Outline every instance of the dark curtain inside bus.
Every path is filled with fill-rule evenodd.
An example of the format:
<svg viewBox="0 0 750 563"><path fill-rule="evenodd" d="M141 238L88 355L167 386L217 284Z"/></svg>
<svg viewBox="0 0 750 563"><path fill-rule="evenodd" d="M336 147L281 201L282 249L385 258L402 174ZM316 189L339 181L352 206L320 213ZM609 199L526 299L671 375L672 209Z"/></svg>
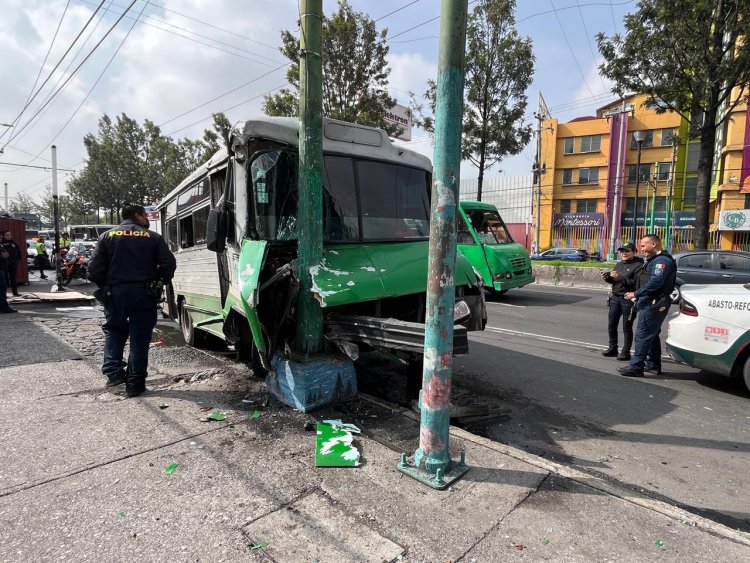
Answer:
<svg viewBox="0 0 750 563"><path fill-rule="evenodd" d="M360 160L339 156L326 156L323 183L323 232L325 241L372 240L397 240L407 238L424 238L429 236L429 174L423 170L388 163ZM298 155L290 151L278 150L261 154L251 163L250 171L256 210L257 230L261 238L272 240L296 240L297 186Z"/></svg>

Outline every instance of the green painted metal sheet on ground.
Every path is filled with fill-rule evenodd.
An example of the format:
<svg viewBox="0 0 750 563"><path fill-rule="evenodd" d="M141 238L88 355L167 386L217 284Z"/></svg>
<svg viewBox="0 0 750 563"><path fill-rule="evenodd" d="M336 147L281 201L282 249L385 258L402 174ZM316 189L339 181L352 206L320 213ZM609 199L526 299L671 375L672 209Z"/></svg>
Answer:
<svg viewBox="0 0 750 563"><path fill-rule="evenodd" d="M352 424L344 423L340 420L325 420L317 423L316 449L315 463L316 467L353 467L359 465L360 453L352 444L354 433L360 434L360 429Z"/></svg>

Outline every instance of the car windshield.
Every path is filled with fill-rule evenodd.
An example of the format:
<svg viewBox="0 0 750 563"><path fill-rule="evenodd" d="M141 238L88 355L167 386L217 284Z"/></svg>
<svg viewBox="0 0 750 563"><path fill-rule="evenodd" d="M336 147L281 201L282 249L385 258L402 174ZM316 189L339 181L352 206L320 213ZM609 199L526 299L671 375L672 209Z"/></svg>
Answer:
<svg viewBox="0 0 750 563"><path fill-rule="evenodd" d="M513 241L504 223L499 215L496 211L466 209L465 212L481 243L493 245L512 243Z"/></svg>

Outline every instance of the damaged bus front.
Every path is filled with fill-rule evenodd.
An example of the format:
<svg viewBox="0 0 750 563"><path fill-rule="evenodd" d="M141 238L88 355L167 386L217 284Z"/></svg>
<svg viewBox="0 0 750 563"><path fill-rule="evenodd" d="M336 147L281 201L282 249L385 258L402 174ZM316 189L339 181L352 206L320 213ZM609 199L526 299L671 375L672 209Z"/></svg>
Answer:
<svg viewBox="0 0 750 563"><path fill-rule="evenodd" d="M296 297L300 288L297 275L298 119L266 117L238 124L231 133L231 152L221 151L172 191L160 205L164 232L179 265L168 295L169 313L178 318L187 342L194 346L206 331L226 340L257 369L270 369L272 354L294 349ZM385 133L378 129L325 119L324 128L323 214L320 221L325 244L321 262L311 268L313 291L323 310L325 340L356 360L359 349L380 349L408 361L421 359L424 333L431 181L431 164L428 158L392 144ZM466 330L482 330L487 320L481 282L469 263L459 254L455 274L457 327L453 353L467 352Z"/></svg>

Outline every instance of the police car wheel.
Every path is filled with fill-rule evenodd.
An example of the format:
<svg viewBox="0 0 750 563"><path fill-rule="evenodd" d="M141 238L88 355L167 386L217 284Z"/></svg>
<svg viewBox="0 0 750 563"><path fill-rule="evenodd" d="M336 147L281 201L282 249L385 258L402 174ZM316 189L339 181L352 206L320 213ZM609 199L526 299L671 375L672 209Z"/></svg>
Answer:
<svg viewBox="0 0 750 563"><path fill-rule="evenodd" d="M750 391L750 357L745 362L742 373L744 383L748 391Z"/></svg>
<svg viewBox="0 0 750 563"><path fill-rule="evenodd" d="M679 303L681 297L681 293L679 287L675 286L671 294L670 295L671 301L674 305L675 304Z"/></svg>

